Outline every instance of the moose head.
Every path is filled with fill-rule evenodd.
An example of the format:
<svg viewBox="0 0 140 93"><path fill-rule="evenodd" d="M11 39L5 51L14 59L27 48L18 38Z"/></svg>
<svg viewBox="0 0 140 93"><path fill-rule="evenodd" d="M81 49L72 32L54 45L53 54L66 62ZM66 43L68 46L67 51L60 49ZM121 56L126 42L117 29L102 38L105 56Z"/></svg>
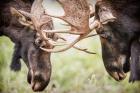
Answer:
<svg viewBox="0 0 140 93"><path fill-rule="evenodd" d="M130 67L130 58L131 56L133 61L134 60L134 54L132 50L131 49L132 45L131 45L133 41L137 40L140 35L139 32L140 34L139 28L140 30L140 23L139 19L140 6L139 8L140 3L138 0L132 1L134 0L100 0L96 3L95 10L96 10L95 13L96 20L99 20L100 22L104 22L104 20L106 20L110 17L111 17L109 13L115 18L114 21L110 21L105 23L106 24L102 23L102 25L101 29L97 29L97 33L101 34L100 35L102 48L102 55L104 64L107 71L115 80L119 81L125 78L126 76L126 74L125 73L129 71ZM136 64L136 62L132 62L133 66L131 66L131 70L133 67L133 72L130 74L135 73L134 70L139 68L135 68L134 64ZM138 54L135 58L138 58L139 55ZM137 47L136 45L137 50L139 51ZM132 10L134 11L129 11ZM130 55L132 54L133 56ZM125 9L124 7L125 5Z"/></svg>
<svg viewBox="0 0 140 93"><path fill-rule="evenodd" d="M27 79L28 81L31 85L33 90L36 91L41 91L45 89L45 88L48 84L50 80L51 72L51 63L50 61L51 53L41 50L39 44L43 41L39 40L38 41L37 43L36 40L38 36L34 30L24 26L20 24L17 20L17 15L16 17L12 15L13 11L12 13L11 7L14 7L18 9L22 9L28 11L30 11L31 5L33 3L27 0L24 1L20 0L10 0L8 1L6 0L6 2L3 2L2 6L0 6L0 28L0 33L1 37L3 35L9 37L15 45L12 61L11 66L10 66L12 70L16 71L20 70L21 66L20 59L23 59L28 68L28 72ZM52 21L50 17L47 17L48 22L46 25L46 29L51 30L53 27ZM54 39L55 35L53 34L49 34L48 36L53 39ZM49 45L48 47L50 47Z"/></svg>

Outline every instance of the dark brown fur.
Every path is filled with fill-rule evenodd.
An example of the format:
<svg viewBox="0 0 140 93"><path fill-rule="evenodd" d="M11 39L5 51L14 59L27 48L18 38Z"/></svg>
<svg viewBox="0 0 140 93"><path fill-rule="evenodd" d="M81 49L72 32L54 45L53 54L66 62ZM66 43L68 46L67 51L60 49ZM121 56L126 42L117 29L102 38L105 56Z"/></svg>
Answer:
<svg viewBox="0 0 140 93"><path fill-rule="evenodd" d="M131 45L131 60L130 65L131 63L130 68L130 75L129 82L131 82L140 81L140 40L138 39L137 39L133 41Z"/></svg>
<svg viewBox="0 0 140 93"><path fill-rule="evenodd" d="M112 77L113 77L117 80L121 80L125 78L125 76L121 75L129 71L130 65L129 60L131 56L131 44L134 38L139 37L140 35L140 16L139 18L140 12L140 1L138 0L101 0L97 2L95 11L96 10L98 10L95 14L97 20L100 20L100 16L98 14L100 11L101 13L100 8L105 7L116 17L116 20L114 22L110 22L106 24L104 24L102 29L96 31L100 34L101 33L105 35L105 37L101 35L100 35L102 47L102 53L104 64L106 68L106 69ZM115 75L111 73L116 73L117 71L118 75L117 74Z"/></svg>
<svg viewBox="0 0 140 93"><path fill-rule="evenodd" d="M45 88L48 84L50 80L51 73L51 69L50 56L52 54L43 51L34 43L36 38L36 34L35 31L32 30L27 27L22 26L17 20L14 16L12 16L10 12L10 8L11 6L16 8L17 9L21 9L28 12L30 11L31 5L33 1L33 0L29 1L31 0L1 0L0 3L0 35L3 35L9 37L15 45L12 61L11 65L11 69L16 71L20 70L21 66L20 59L24 59L23 60L26 64L28 68L29 69L27 78L29 83L32 85L32 89L35 91L41 91L45 89ZM52 22L51 22L46 25L48 25L47 29L52 29ZM53 35L49 36L53 38Z"/></svg>

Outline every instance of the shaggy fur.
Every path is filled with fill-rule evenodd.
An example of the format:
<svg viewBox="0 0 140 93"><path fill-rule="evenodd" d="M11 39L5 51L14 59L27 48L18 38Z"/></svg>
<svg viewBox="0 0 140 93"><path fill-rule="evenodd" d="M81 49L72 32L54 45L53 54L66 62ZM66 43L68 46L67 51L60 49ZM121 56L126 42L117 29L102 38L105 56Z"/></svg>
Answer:
<svg viewBox="0 0 140 93"><path fill-rule="evenodd" d="M102 49L102 54L105 67L108 73L117 80L121 80L125 78L126 77L122 77L122 75L130 70L133 73L137 72L133 72L135 68L136 70L139 68L137 68L132 64L131 69L130 68L130 64L131 66L129 59L132 57L134 58L134 54L132 50L131 52L131 46L133 46L132 42L137 38L135 37L140 37L140 1L138 0L99 0L96 5L95 10L96 10L95 15L97 20L100 20L99 12L104 12L104 14L108 12L107 11L111 12L116 18L117 19L113 22L110 22L106 24L104 24L102 29L98 29L97 32L98 33L100 34L101 33L105 34L106 37L100 35L101 39ZM117 75L111 74L117 72L119 76L119 78ZM109 9L110 10L105 10L105 8ZM139 62L134 62L134 64L138 63ZM132 53L133 55L133 56L131 55ZM132 62L130 62L133 63L133 59ZM138 51L140 51L139 49ZM133 78L132 80L134 80ZM136 57L137 59L137 56Z"/></svg>

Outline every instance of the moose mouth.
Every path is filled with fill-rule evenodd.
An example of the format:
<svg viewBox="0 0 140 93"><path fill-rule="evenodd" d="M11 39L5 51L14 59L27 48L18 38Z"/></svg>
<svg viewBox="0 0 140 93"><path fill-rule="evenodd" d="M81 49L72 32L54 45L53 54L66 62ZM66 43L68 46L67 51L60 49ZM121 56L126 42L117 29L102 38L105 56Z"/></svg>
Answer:
<svg viewBox="0 0 140 93"><path fill-rule="evenodd" d="M125 72L123 68L125 67L123 66L127 63L127 59L126 55L121 54L121 56L120 54L117 61L121 70L117 72L115 72L111 75L113 76L115 80L119 81L125 79L126 75L127 74L123 72Z"/></svg>
<svg viewBox="0 0 140 93"><path fill-rule="evenodd" d="M42 82L44 81L37 81L35 82L31 82L32 89L34 92L43 91L49 83L49 81L45 82L46 81Z"/></svg>
<svg viewBox="0 0 140 93"><path fill-rule="evenodd" d="M107 66L106 69L110 76L112 76L116 81L120 81L125 79L127 75L126 74L123 70L123 66L120 66L120 63L119 65L115 63L114 64Z"/></svg>
<svg viewBox="0 0 140 93"><path fill-rule="evenodd" d="M109 72L109 73L116 81L120 81L125 79L126 75L124 72Z"/></svg>
<svg viewBox="0 0 140 93"><path fill-rule="evenodd" d="M106 60L104 60L105 67L110 76L112 76L116 81L120 81L125 79L127 75L126 74L123 68L124 68L124 64L125 64L127 60L125 55L121 55L117 58L110 58ZM116 59L118 60L115 60ZM105 62L106 61L108 62ZM105 64L106 63L108 64Z"/></svg>
<svg viewBox="0 0 140 93"><path fill-rule="evenodd" d="M39 74L33 75L30 70L28 73L27 80L30 85L31 83L32 90L35 92L43 91L49 83L50 79L50 78L46 80L45 80L41 74Z"/></svg>

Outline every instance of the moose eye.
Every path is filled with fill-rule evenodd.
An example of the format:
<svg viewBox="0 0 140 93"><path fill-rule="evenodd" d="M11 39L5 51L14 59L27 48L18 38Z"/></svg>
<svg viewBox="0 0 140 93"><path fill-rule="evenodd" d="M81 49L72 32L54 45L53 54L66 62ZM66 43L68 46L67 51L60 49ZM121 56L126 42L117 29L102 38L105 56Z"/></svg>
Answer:
<svg viewBox="0 0 140 93"><path fill-rule="evenodd" d="M111 41L112 40L111 33L107 31L103 31L100 35L100 37L101 37L108 40L109 41Z"/></svg>

